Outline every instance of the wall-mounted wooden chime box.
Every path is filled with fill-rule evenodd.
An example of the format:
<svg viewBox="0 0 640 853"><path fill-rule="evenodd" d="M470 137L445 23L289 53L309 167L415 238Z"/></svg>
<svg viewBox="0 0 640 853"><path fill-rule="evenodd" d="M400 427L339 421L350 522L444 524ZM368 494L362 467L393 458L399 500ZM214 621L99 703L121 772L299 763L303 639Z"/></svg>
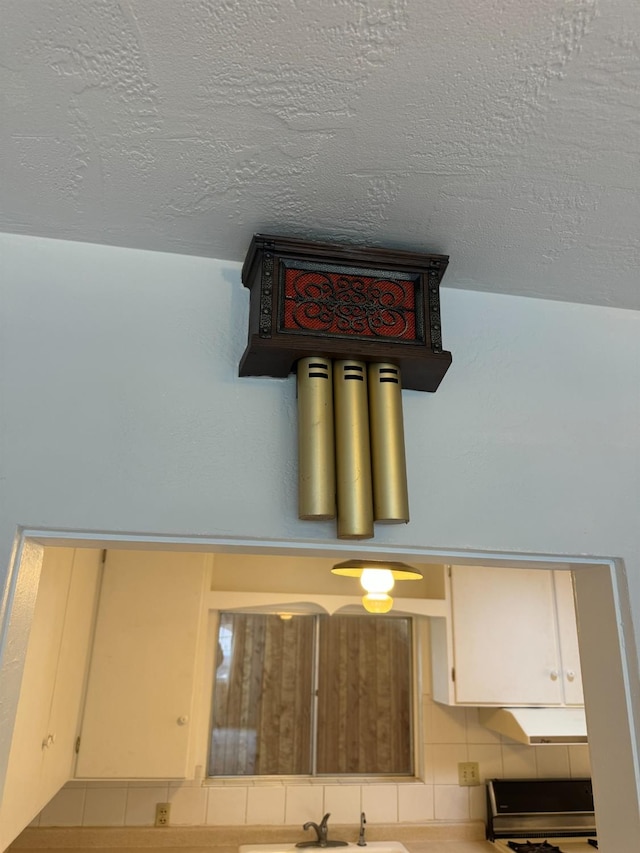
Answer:
<svg viewBox="0 0 640 853"><path fill-rule="evenodd" d="M298 387L299 518L338 518L338 538L372 538L374 522L407 522L409 517L400 388L435 392L452 361L451 354L442 348L439 287L448 262L448 256L312 242L284 237L254 235L242 271L242 283L250 289L249 341L240 364L240 376L285 377L295 371Z"/></svg>
<svg viewBox="0 0 640 853"><path fill-rule="evenodd" d="M254 235L242 269L242 283L251 290L248 345L240 364L240 376L260 376L285 377L295 371L296 361L305 356L322 354L331 359L355 357L366 362L391 360L401 368L403 386L408 389L435 392L452 361L451 353L442 349L439 288L448 263L448 256L313 242L283 237Z"/></svg>

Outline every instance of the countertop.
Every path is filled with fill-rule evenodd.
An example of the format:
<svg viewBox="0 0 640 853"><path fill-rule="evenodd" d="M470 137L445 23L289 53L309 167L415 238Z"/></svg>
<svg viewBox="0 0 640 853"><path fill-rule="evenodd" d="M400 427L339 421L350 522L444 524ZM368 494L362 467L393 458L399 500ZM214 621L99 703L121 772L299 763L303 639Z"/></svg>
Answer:
<svg viewBox="0 0 640 853"><path fill-rule="evenodd" d="M289 826L235 827L172 827L164 828L142 827L84 827L28 828L9 847L7 853L21 853L28 850L53 850L57 853L95 853L96 849L104 849L112 853L141 853L141 848L160 850L164 853L237 853L240 844L263 843L294 843L301 840L300 828ZM367 830L367 841L398 841L403 843L411 853L494 853L496 848L484 839L485 831L484 824L479 821L451 822L438 821L422 824L368 825ZM332 837L356 842L358 827L336 825L330 829Z"/></svg>

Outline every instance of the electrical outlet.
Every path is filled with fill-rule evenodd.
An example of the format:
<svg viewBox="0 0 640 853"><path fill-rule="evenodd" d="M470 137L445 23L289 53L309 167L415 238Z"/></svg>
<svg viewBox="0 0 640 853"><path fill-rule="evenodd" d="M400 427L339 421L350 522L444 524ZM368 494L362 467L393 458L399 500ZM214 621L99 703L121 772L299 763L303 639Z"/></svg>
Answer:
<svg viewBox="0 0 640 853"><path fill-rule="evenodd" d="M459 786L475 786L480 785L479 765L478 762L463 762L458 764L458 770Z"/></svg>
<svg viewBox="0 0 640 853"><path fill-rule="evenodd" d="M170 803L156 803L155 822L155 827L165 827L170 825Z"/></svg>

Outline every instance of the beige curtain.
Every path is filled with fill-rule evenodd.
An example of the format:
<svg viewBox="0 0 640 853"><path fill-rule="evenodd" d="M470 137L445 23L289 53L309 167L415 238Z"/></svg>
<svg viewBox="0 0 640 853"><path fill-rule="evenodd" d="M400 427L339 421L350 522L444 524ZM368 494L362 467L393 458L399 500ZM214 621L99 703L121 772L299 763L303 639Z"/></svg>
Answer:
<svg viewBox="0 0 640 853"><path fill-rule="evenodd" d="M312 772L312 749L313 661L315 617L299 616L286 621L272 615L240 614L221 614L213 703L209 775L305 775ZM366 616L320 616L319 643L317 772L323 774L412 774L411 693L411 623L407 618Z"/></svg>
<svg viewBox="0 0 640 853"><path fill-rule="evenodd" d="M320 670L319 675L317 772L325 774L409 774L413 773L411 723L411 627L409 619L368 616L361 617L335 616L320 619Z"/></svg>
<svg viewBox="0 0 640 853"><path fill-rule="evenodd" d="M272 615L221 614L219 635L231 649L230 660L224 660L224 649L219 644L214 687L210 775L274 775L307 774L311 772L311 729L313 620L308 617L297 617L287 620Z"/></svg>

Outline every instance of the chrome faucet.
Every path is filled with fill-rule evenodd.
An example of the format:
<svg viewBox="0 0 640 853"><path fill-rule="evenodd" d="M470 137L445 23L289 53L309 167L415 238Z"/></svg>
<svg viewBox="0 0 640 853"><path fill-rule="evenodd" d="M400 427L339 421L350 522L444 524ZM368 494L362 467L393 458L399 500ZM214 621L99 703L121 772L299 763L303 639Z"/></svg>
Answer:
<svg viewBox="0 0 640 853"><path fill-rule="evenodd" d="M323 817L319 824L309 821L303 824L303 828L306 832L312 827L315 831L317 840L304 842L298 842L295 846L300 848L317 847L325 848L326 847L333 847L348 846L348 843L344 841L328 841L328 820L331 813L327 813Z"/></svg>
<svg viewBox="0 0 640 853"><path fill-rule="evenodd" d="M360 828L357 846L366 846L365 834L365 830L366 820L365 812L361 812L360 821Z"/></svg>
<svg viewBox="0 0 640 853"><path fill-rule="evenodd" d="M330 813L326 813L319 824L312 821L308 821L303 826L303 830L308 831L311 827L315 830L317 838L317 842L319 846L326 846L328 834L328 820L330 816Z"/></svg>

